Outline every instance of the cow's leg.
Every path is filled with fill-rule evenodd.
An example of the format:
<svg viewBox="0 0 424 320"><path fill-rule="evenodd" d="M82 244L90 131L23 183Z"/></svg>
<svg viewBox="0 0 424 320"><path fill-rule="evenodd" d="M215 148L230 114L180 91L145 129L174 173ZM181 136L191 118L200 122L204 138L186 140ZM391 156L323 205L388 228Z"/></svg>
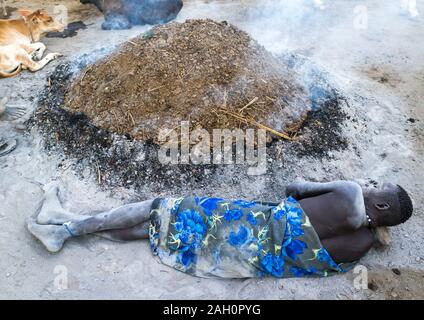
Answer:
<svg viewBox="0 0 424 320"><path fill-rule="evenodd" d="M21 64L16 60L14 52L21 50L25 53L25 51L24 51L18 47L17 47L10 45L8 46L3 46L5 47L0 46L0 78L3 77L11 77L17 74L21 71Z"/></svg>
<svg viewBox="0 0 424 320"><path fill-rule="evenodd" d="M33 72L37 71L41 69L46 65L53 60L54 60L61 56L61 54L57 53L49 53L48 55L38 62L33 61L30 55L26 52L25 51L18 53L16 56L16 61L21 64L23 69L27 69Z"/></svg>
<svg viewBox="0 0 424 320"><path fill-rule="evenodd" d="M39 42L38 42L30 45L32 49L32 52L30 53L33 61L40 61L42 58L46 49L46 47L43 43Z"/></svg>
<svg viewBox="0 0 424 320"><path fill-rule="evenodd" d="M22 48L30 55L32 60L36 61L40 61L46 49L46 47L43 43L39 42L36 43L21 45L21 49Z"/></svg>

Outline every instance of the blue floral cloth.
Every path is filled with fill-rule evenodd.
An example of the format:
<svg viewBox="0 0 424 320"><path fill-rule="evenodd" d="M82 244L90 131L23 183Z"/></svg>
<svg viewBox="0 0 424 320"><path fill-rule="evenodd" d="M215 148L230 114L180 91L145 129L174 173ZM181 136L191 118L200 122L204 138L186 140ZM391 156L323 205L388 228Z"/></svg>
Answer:
<svg viewBox="0 0 424 320"><path fill-rule="evenodd" d="M296 200L290 197L279 204L273 204L240 200L228 200L217 198L186 197L178 198L156 199L152 206L151 212L150 241L153 253L159 257L163 263L184 272L201 277L240 278L271 276L282 278L287 277L324 276L346 271L344 267L335 263L321 243L318 236L306 215Z"/></svg>

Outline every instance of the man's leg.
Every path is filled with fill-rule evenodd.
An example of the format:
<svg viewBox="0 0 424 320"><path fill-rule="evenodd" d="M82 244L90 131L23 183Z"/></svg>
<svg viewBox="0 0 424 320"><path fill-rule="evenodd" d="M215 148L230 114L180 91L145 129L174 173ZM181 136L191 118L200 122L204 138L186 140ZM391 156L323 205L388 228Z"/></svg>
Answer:
<svg viewBox="0 0 424 320"><path fill-rule="evenodd" d="M57 53L51 53L47 54L44 58L37 62L33 61L31 55L26 52L25 50L19 47L19 49L15 54L15 58L17 65L22 65L22 68L30 70L31 72L35 72L43 68L50 62L62 56L61 54Z"/></svg>
<svg viewBox="0 0 424 320"><path fill-rule="evenodd" d="M57 185L53 184L47 188L45 198L39 214L40 219L31 218L28 223L28 230L43 243L49 251L56 252L61 249L65 241L71 237L90 234L97 234L108 239L121 241L147 238L148 232L148 224L150 217L150 211L153 200L146 201L127 205L91 216L75 215L64 210L57 195L58 191ZM51 224L39 224L42 222Z"/></svg>
<svg viewBox="0 0 424 320"><path fill-rule="evenodd" d="M149 200L137 203L125 205L121 207L113 209L93 215L81 215L73 214L64 209L58 196L59 190L59 186L55 181L45 186L45 191L44 200L41 208L36 220L38 224L51 225L60 225L67 224L73 234L78 235L89 234L105 230L120 229L124 229L129 228L149 220L150 210L153 200Z"/></svg>
<svg viewBox="0 0 424 320"><path fill-rule="evenodd" d="M28 220L28 229L37 239L41 241L48 251L53 252L57 252L61 250L66 240L74 236L64 225L40 225L33 219ZM121 229L116 229L91 233L93 234L113 241L130 241L135 240L148 239L149 235L149 230L150 220L129 228Z"/></svg>
<svg viewBox="0 0 424 320"><path fill-rule="evenodd" d="M43 225L63 225L63 223L70 221L81 221L87 219L89 216L73 214L63 208L62 204L59 198L59 184L56 182L52 182L44 186L44 195L41 208L36 218L36 223Z"/></svg>
<svg viewBox="0 0 424 320"><path fill-rule="evenodd" d="M97 232L94 234L113 241L128 241L144 239L149 239L149 233L150 221L146 221L146 222L139 224L129 228L123 229L119 229Z"/></svg>
<svg viewBox="0 0 424 320"><path fill-rule="evenodd" d="M71 221L64 223L65 227L71 234L76 236L90 234L108 230L123 229L127 229L149 221L151 206L154 200L149 200L141 202L122 206L87 218L81 221Z"/></svg>

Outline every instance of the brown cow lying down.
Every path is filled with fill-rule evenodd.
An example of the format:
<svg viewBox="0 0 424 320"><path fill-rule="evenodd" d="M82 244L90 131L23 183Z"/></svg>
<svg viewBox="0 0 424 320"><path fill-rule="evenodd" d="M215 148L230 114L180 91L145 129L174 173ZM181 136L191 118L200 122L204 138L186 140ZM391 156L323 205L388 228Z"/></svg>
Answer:
<svg viewBox="0 0 424 320"><path fill-rule="evenodd" d="M46 47L43 43L38 42L43 35L49 32L64 31L64 25L56 21L45 12L39 10L34 12L22 9L17 11L21 17L20 19L0 20L0 77L11 77L17 74L23 69L27 69L34 72L39 70L51 61L60 56L58 53L49 53L43 58Z"/></svg>
<svg viewBox="0 0 424 320"><path fill-rule="evenodd" d="M129 29L133 25L158 24L165 23L176 18L183 6L183 0L79 0L83 3L91 3L95 5L104 13L105 21L102 25L102 29L106 30L117 29Z"/></svg>

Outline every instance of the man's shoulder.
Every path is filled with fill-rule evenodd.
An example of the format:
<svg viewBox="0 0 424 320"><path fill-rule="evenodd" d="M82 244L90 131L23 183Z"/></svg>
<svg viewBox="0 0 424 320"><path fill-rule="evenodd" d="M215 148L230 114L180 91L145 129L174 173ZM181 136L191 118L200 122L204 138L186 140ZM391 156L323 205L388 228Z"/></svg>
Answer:
<svg viewBox="0 0 424 320"><path fill-rule="evenodd" d="M358 183L351 181L340 181L335 191L342 201L345 202L347 211L345 211L347 223L349 224L349 226L356 230L357 228L361 227L365 218L366 211L365 210L365 205L363 196L362 187Z"/></svg>
<svg viewBox="0 0 424 320"><path fill-rule="evenodd" d="M342 181L336 181L334 184L334 192L336 192L345 197L351 200L353 200L359 197L363 197L362 191L362 187L357 183L353 181L344 181L340 180Z"/></svg>

